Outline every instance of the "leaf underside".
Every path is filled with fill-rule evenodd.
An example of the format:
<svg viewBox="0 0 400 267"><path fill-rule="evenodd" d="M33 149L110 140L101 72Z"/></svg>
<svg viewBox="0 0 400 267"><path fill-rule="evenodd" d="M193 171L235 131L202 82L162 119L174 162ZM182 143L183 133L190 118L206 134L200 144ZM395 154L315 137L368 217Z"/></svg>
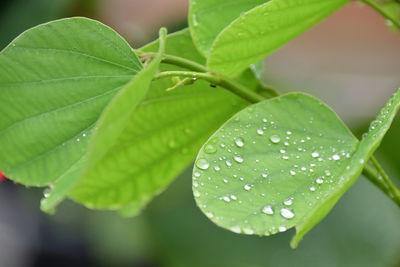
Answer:
<svg viewBox="0 0 400 267"><path fill-rule="evenodd" d="M365 139L359 142L331 109L315 98L301 93L294 93L264 101L249 107L237 114L224 125L205 143L197 157L193 173L193 192L198 206L213 222L222 227L238 233L262 235L269 235L284 231L292 227L296 227L297 233L290 244L295 248L304 235L308 231L325 216L348 188L356 181L368 159L379 144L399 107L400 92L390 101L391 105L384 110Z"/></svg>

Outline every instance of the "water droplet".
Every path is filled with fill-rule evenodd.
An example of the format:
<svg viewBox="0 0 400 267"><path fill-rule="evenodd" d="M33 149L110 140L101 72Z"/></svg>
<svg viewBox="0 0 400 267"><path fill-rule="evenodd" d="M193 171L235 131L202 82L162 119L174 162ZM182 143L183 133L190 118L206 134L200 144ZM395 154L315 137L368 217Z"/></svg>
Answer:
<svg viewBox="0 0 400 267"><path fill-rule="evenodd" d="M317 189L313 186L308 189L312 192L313 192Z"/></svg>
<svg viewBox="0 0 400 267"><path fill-rule="evenodd" d="M249 228L243 228L243 233L250 235L254 233L253 229Z"/></svg>
<svg viewBox="0 0 400 267"><path fill-rule="evenodd" d="M193 192L193 193L195 197L199 197L200 196L200 192L196 190Z"/></svg>
<svg viewBox="0 0 400 267"><path fill-rule="evenodd" d="M225 162L226 166L231 167L232 165L233 164L229 161L227 161Z"/></svg>
<svg viewBox="0 0 400 267"><path fill-rule="evenodd" d="M81 139L77 138L76 141L79 142L80 140Z"/></svg>
<svg viewBox="0 0 400 267"><path fill-rule="evenodd" d="M208 160L202 159L201 158L196 161L196 166L199 168L203 170L207 170L208 169L210 165L207 161Z"/></svg>
<svg viewBox="0 0 400 267"><path fill-rule="evenodd" d="M244 188L247 192L248 191L251 189L251 186L247 184L245 186L244 184Z"/></svg>
<svg viewBox="0 0 400 267"><path fill-rule="evenodd" d="M288 134L286 135L291 135L293 133L290 131L285 132Z"/></svg>
<svg viewBox="0 0 400 267"><path fill-rule="evenodd" d="M224 200L225 202L229 202L232 200L227 196L225 196L221 199Z"/></svg>
<svg viewBox="0 0 400 267"><path fill-rule="evenodd" d="M241 138L237 138L235 141L236 146L241 147L245 146L244 145L244 140Z"/></svg>
<svg viewBox="0 0 400 267"><path fill-rule="evenodd" d="M284 232L288 229L284 226L279 226L278 230L279 228L279 232Z"/></svg>
<svg viewBox="0 0 400 267"><path fill-rule="evenodd" d="M231 231L239 234L240 232L241 234L241 228L238 226L234 226L230 227L230 229Z"/></svg>
<svg viewBox="0 0 400 267"><path fill-rule="evenodd" d="M285 152L286 154L286 150L282 149L281 148L280 153L284 154Z"/></svg>
<svg viewBox="0 0 400 267"><path fill-rule="evenodd" d="M271 142L276 144L280 142L281 140L279 136L277 135L272 135L271 137L270 135L270 140Z"/></svg>
<svg viewBox="0 0 400 267"><path fill-rule="evenodd" d="M232 200L237 200L237 197L234 195L232 195L230 196Z"/></svg>
<svg viewBox="0 0 400 267"><path fill-rule="evenodd" d="M264 133L265 132L261 129L258 129L257 132L258 135L263 135Z"/></svg>
<svg viewBox="0 0 400 267"><path fill-rule="evenodd" d="M313 158L319 157L319 153L318 152L314 152L311 154Z"/></svg>
<svg viewBox="0 0 400 267"><path fill-rule="evenodd" d="M359 163L362 164L364 163L364 160L362 159L360 159Z"/></svg>
<svg viewBox="0 0 400 267"><path fill-rule="evenodd" d="M224 184L225 183L228 183L228 180L227 179L223 179Z"/></svg>
<svg viewBox="0 0 400 267"><path fill-rule="evenodd" d="M215 166L214 167L215 172L216 171L220 171L220 167L217 165Z"/></svg>
<svg viewBox="0 0 400 267"><path fill-rule="evenodd" d="M295 215L292 211L291 209L287 208L282 208L280 212L283 217L287 219L290 219L294 217Z"/></svg>
<svg viewBox="0 0 400 267"><path fill-rule="evenodd" d="M217 151L216 147L210 144L209 144L205 146L204 151L204 152L208 154L212 154L216 152Z"/></svg>
<svg viewBox="0 0 400 267"><path fill-rule="evenodd" d="M290 158L289 157L284 155L284 156L281 157L286 160Z"/></svg>
<svg viewBox="0 0 400 267"><path fill-rule="evenodd" d="M340 160L340 156L336 154L332 156L332 159L336 161L339 160Z"/></svg>
<svg viewBox="0 0 400 267"><path fill-rule="evenodd" d="M267 178L268 174L267 173L263 173L260 175L264 178Z"/></svg>
<svg viewBox="0 0 400 267"><path fill-rule="evenodd" d="M198 172L194 172L193 176L194 174L194 177L200 177L200 173Z"/></svg>
<svg viewBox="0 0 400 267"><path fill-rule="evenodd" d="M292 205L293 201L293 198L290 198L284 201L284 205L288 205L286 206Z"/></svg>
<svg viewBox="0 0 400 267"><path fill-rule="evenodd" d="M265 214L270 215L274 214L274 212L271 206L269 205L267 205L263 207L262 212Z"/></svg>
<svg viewBox="0 0 400 267"><path fill-rule="evenodd" d="M317 184L321 184L325 181L321 178L317 178L316 181Z"/></svg>
<svg viewBox="0 0 400 267"><path fill-rule="evenodd" d="M46 188L45 190L44 188L43 194L44 198L48 198L49 197L51 193L51 189L50 188Z"/></svg>
<svg viewBox="0 0 400 267"><path fill-rule="evenodd" d="M205 212L205 215L209 218L213 218L214 216L215 215L211 212Z"/></svg>
<svg viewBox="0 0 400 267"><path fill-rule="evenodd" d="M293 176L296 175L296 172L292 170L290 170L290 174Z"/></svg>
<svg viewBox="0 0 400 267"><path fill-rule="evenodd" d="M234 160L239 163L242 163L244 160L241 156L237 155L235 157L234 155Z"/></svg>

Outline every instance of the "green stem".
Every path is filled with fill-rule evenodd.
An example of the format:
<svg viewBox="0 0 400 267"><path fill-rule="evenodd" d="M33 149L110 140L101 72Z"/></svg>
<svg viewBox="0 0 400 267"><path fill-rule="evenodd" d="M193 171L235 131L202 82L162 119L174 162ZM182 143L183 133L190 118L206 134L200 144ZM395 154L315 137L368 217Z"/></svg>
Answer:
<svg viewBox="0 0 400 267"><path fill-rule="evenodd" d="M262 96L234 81L224 77L223 76L208 72L206 73L201 72L181 71L165 71L167 72L162 72L156 75L154 79L159 79L167 77L172 77L176 76L183 77L187 77L195 79L202 79L207 81L212 84L220 86L230 91L246 100L251 103L256 103L266 99Z"/></svg>
<svg viewBox="0 0 400 267"><path fill-rule="evenodd" d="M378 175L376 169L375 169L369 165L365 165L365 166L362 173L368 180L380 189L387 195L389 196L389 192L388 188L381 178L380 179Z"/></svg>
<svg viewBox="0 0 400 267"><path fill-rule="evenodd" d="M184 58L166 54L163 54L162 61L160 62L167 64L169 64L180 67L190 70L198 72L207 72L209 71L205 66L193 61ZM135 53L139 55L140 57L145 58L149 58L153 57L157 54L153 52L143 52L139 50L135 50Z"/></svg>
<svg viewBox="0 0 400 267"><path fill-rule="evenodd" d="M395 25L399 28L400 28L400 21L396 21L398 20L392 18L381 6L374 1L372 0L362 0L362 2L363 2L375 9L375 10L387 19L388 19Z"/></svg>
<svg viewBox="0 0 400 267"><path fill-rule="evenodd" d="M382 167L378 162L374 156L373 155L370 159L380 176L378 176L378 180L380 177L384 184L387 188L387 194L400 208L400 191L393 183L390 179L389 177Z"/></svg>

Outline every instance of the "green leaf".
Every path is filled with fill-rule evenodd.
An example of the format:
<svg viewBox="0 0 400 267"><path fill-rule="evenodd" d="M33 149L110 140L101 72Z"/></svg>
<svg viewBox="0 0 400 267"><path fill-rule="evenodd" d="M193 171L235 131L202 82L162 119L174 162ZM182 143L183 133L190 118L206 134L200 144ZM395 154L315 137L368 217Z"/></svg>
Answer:
<svg viewBox="0 0 400 267"><path fill-rule="evenodd" d="M106 155L90 168L83 179L79 180L77 184L69 194L74 200L78 201L91 208L121 210L122 214L131 216L135 214L157 194L163 191L181 171L191 163L202 144L226 119L246 105L243 100L220 88L213 88L203 81L198 81L194 84L166 92L165 89L172 86L172 80L158 80L152 82L148 92L144 99L129 116L127 123L115 142L108 147ZM205 59L199 54L193 45L188 30L167 36L166 53L174 55L178 55L203 64ZM145 52L155 52L158 47L158 41L142 49ZM160 69L167 70L177 68L163 64ZM254 88L259 86L254 77L250 82ZM95 152L95 156L104 152Z"/></svg>
<svg viewBox="0 0 400 267"><path fill-rule="evenodd" d="M203 55L208 55L213 42L219 33L234 20L245 12L257 6L266 2L266 0L237 0L233 1L219 0L190 0L189 21L189 25L194 44Z"/></svg>
<svg viewBox="0 0 400 267"><path fill-rule="evenodd" d="M386 18L386 24L391 28L395 30L399 30L400 28L400 2L396 0L388 0L384 1L380 0L364 0L364 2L368 4L375 9L380 13Z"/></svg>
<svg viewBox="0 0 400 267"><path fill-rule="evenodd" d="M117 168L111 169L106 161L102 162L96 166L97 170L93 170L92 178L84 180L73 191L79 196L73 198L92 208L102 208L121 209L120 213L126 216L136 215L155 195L163 191L176 176L193 161L202 144L224 121L247 104L243 100L220 88L213 88L203 81L198 81L192 85L166 92L165 89L172 86L173 82L169 80L158 80L152 82L144 101L138 105L134 112L130 116L128 124L122 133L118 141L110 149L115 151L115 158L123 158L127 164L119 164ZM205 60L193 46L188 29L183 31L167 36L167 42L166 53L180 56L204 64ZM75 182L60 181L60 187L68 186L62 190L56 186L48 198L43 200L41 207L51 211L63 198L52 193L58 190L68 194L69 187L73 186ZM253 90L259 90L263 88L249 69L241 76L239 81L244 82ZM145 52L153 52L158 50L158 42L154 42L141 50ZM178 68L161 63L161 70L165 71ZM165 156L160 157L161 151ZM122 171L126 175L119 175ZM112 193L114 197L107 195Z"/></svg>
<svg viewBox="0 0 400 267"><path fill-rule="evenodd" d="M0 145L0 168L13 180L26 185L39 186L47 185L64 176L69 176L69 172L74 170L86 152L89 138L101 112L114 95L142 69L140 61L127 43L116 32L99 22L84 18L68 18L40 25L25 32L18 37L0 53Z"/></svg>
<svg viewBox="0 0 400 267"><path fill-rule="evenodd" d="M208 59L207 66L214 71L230 76L234 76L238 74L250 65L262 59L273 52L341 7L350 0L328 0L324 1L316 0L273 0L252 9L237 19L222 31L215 40L212 46Z"/></svg>
<svg viewBox="0 0 400 267"><path fill-rule="evenodd" d="M317 223L322 220L347 189L356 181L368 159L381 141L400 105L400 92L393 98L373 125L367 137L359 142L331 109L315 98L304 94L292 93L253 105L238 113L223 126L205 143L197 157L193 173L193 191L198 206L213 222L222 227L238 233L264 235L270 235L296 226L297 233L291 244L295 248L304 235Z"/></svg>
<svg viewBox="0 0 400 267"><path fill-rule="evenodd" d="M126 129L131 127L133 128L138 127L130 119L139 104L145 96L152 80L158 70L165 48L165 43L166 33L163 28L160 32L161 40L158 53L146 67L130 82L124 88L110 103L105 110L100 118L89 147L86 166L81 177L69 194L76 201L80 202L89 207L93 208L97 207L95 200L98 199L92 197L93 188L97 188L109 183L103 178L117 180L126 173L135 162L138 155L131 156L125 149L127 140ZM108 200L107 196L115 194L111 187L100 194L106 197L103 208L113 208L115 204L112 198ZM120 194L124 194L124 192L117 192Z"/></svg>

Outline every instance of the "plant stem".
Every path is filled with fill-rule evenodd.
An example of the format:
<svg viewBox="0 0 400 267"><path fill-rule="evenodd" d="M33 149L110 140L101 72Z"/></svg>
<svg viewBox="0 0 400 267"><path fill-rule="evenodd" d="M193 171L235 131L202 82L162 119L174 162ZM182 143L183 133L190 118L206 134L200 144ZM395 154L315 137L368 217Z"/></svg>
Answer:
<svg viewBox="0 0 400 267"><path fill-rule="evenodd" d="M378 162L374 156L373 155L370 159L379 175L377 180L381 180L387 189L387 193L386 193L400 208L400 191L393 183L390 179L389 177L382 167Z"/></svg>
<svg viewBox="0 0 400 267"><path fill-rule="evenodd" d="M205 66L193 61L184 58L166 54L164 52L161 63L169 64L187 69L198 72L207 72L209 71ZM153 52L142 52L139 50L135 50L135 53L139 55L140 57L145 58L149 58L153 57L157 54Z"/></svg>
<svg viewBox="0 0 400 267"><path fill-rule="evenodd" d="M378 4L375 1L371 0L362 0L362 2L363 2L375 9L375 10L387 19L389 20L395 25L399 28L400 28L400 21L398 21L390 17L390 15Z"/></svg>
<svg viewBox="0 0 400 267"><path fill-rule="evenodd" d="M212 84L220 86L230 91L246 100L251 103L256 103L266 99L262 96L253 91L250 90L239 83L224 77L223 76L208 72L206 73L201 72L181 71L165 71L167 72L162 72L156 75L154 79L159 79L167 77L172 77L176 76L183 77L187 77L195 79L202 79L207 81Z"/></svg>

